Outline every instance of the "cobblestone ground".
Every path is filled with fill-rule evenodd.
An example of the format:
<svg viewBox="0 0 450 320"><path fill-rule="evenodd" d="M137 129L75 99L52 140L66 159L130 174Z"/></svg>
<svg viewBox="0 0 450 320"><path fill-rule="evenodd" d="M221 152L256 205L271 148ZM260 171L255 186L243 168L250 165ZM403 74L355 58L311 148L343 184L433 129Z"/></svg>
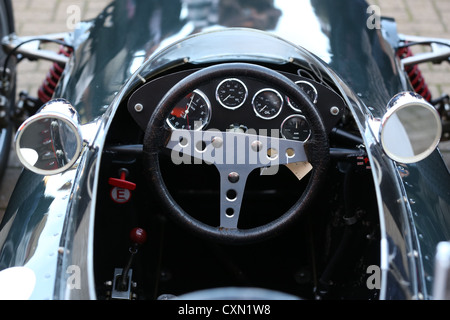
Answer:
<svg viewBox="0 0 450 320"><path fill-rule="evenodd" d="M82 20L94 18L111 0L13 0L15 15L16 31L19 36L63 32L68 31L70 27L70 18L74 8L79 8ZM395 18L398 23L398 28L401 33L417 35L450 38L450 0L368 0L369 4L373 4L379 6L382 15ZM37 62L22 61L19 66L19 75L18 92L25 90L34 94L45 76L51 65L50 63L41 61ZM436 98L444 93L450 93L450 65L441 65L423 64L421 68L427 80L433 94ZM14 153L12 151L5 177L0 186L0 220L16 181L22 169ZM450 143L442 143L440 148L443 155L450 158Z"/></svg>

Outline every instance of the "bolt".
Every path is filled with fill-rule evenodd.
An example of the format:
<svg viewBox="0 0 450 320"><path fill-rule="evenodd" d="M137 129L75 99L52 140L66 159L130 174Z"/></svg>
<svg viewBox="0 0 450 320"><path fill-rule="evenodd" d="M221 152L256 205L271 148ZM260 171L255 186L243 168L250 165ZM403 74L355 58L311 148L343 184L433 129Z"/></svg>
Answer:
<svg viewBox="0 0 450 320"><path fill-rule="evenodd" d="M143 105L139 103L138 103L134 106L134 110L137 112L142 112L143 110Z"/></svg>
<svg viewBox="0 0 450 320"><path fill-rule="evenodd" d="M340 111L338 107L334 106L330 108L330 112L333 116L337 116L338 115Z"/></svg>
<svg viewBox="0 0 450 320"><path fill-rule="evenodd" d="M223 139L220 137L213 137L211 142L214 148L218 148L222 147L223 143Z"/></svg>
<svg viewBox="0 0 450 320"><path fill-rule="evenodd" d="M253 151L258 152L261 150L262 150L263 145L261 141L256 140L251 143L251 147Z"/></svg>
<svg viewBox="0 0 450 320"><path fill-rule="evenodd" d="M236 172L232 172L228 175L228 179L231 183L235 183L239 181L239 174Z"/></svg>

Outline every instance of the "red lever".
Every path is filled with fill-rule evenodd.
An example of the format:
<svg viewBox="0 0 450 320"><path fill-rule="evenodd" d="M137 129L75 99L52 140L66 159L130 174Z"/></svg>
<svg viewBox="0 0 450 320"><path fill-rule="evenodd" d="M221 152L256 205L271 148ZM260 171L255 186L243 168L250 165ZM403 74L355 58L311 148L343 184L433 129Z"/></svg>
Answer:
<svg viewBox="0 0 450 320"><path fill-rule="evenodd" d="M137 228L132 229L130 233L130 238L131 240L134 244L141 245L145 243L147 238L147 234L145 230L141 228L137 227Z"/></svg>
<svg viewBox="0 0 450 320"><path fill-rule="evenodd" d="M109 178L108 183L113 186L116 187L131 190L135 190L136 186L136 184L125 180L126 176L126 171L121 169L120 178Z"/></svg>

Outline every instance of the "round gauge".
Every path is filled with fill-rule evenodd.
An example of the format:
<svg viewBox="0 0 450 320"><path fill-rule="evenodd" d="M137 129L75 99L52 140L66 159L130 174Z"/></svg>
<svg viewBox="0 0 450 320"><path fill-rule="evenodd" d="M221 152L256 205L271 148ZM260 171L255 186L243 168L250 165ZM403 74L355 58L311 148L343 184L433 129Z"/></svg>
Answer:
<svg viewBox="0 0 450 320"><path fill-rule="evenodd" d="M173 129L200 130L208 124L211 116L211 105L206 95L201 90L195 90L179 101L166 120L170 127Z"/></svg>
<svg viewBox="0 0 450 320"><path fill-rule="evenodd" d="M307 95L314 104L317 103L318 96L317 89L310 83L306 81L298 81L296 82L295 82ZM288 104L292 109L296 111L301 112L301 110L298 106L294 101L288 97L287 98Z"/></svg>
<svg viewBox="0 0 450 320"><path fill-rule="evenodd" d="M224 107L230 109L236 109L243 105L247 98L248 92L247 88L241 80L233 78L229 78L224 80L220 82L216 89L216 98L219 103Z"/></svg>
<svg viewBox="0 0 450 320"><path fill-rule="evenodd" d="M308 140L311 134L311 131L308 122L304 116L300 115L291 115L285 119L281 125L281 134L284 138L292 140L302 141L304 142Z"/></svg>
<svg viewBox="0 0 450 320"><path fill-rule="evenodd" d="M267 88L268 89L263 89L257 92L254 96L252 102L253 108L257 116L267 120L273 119L279 115L282 109L283 105L283 99L281 95L277 91L273 89Z"/></svg>

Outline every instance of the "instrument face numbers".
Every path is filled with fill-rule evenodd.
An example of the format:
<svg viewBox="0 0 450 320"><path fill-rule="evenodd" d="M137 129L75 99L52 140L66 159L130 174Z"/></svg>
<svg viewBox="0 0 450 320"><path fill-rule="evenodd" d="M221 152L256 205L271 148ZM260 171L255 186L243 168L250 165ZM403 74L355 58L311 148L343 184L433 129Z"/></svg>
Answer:
<svg viewBox="0 0 450 320"><path fill-rule="evenodd" d="M256 115L261 118L268 120L276 118L281 112L283 105L284 100L279 92L273 89L267 88L259 91L254 95L252 102L253 108Z"/></svg>
<svg viewBox="0 0 450 320"><path fill-rule="evenodd" d="M211 105L206 95L201 90L195 90L179 101L167 119L167 122L172 129L200 130L208 124L211 116Z"/></svg>
<svg viewBox="0 0 450 320"><path fill-rule="evenodd" d="M246 86L241 80L233 78L223 80L217 87L216 92L216 100L225 108L234 110L242 106L246 100L248 95L248 91Z"/></svg>
<svg viewBox="0 0 450 320"><path fill-rule="evenodd" d="M248 89L247 85L243 80L235 78L225 78L218 83L214 88L215 98L219 106L229 110L236 110L242 107L248 100L250 90L251 98L247 105L253 109L254 113L259 119L270 120L277 118L282 113L287 114L283 110L285 102L294 113L284 119L279 127L281 137L287 139L305 142L310 138L311 132L308 121L302 113L302 109L287 96L283 96L280 92L272 88L258 88L253 85L249 85L252 90ZM210 122L212 111L211 103L208 97L204 92L209 92L203 89L201 90L197 89L193 91L176 104L167 120L168 125L173 129L201 130L207 126ZM315 105L317 101L318 95L317 89L312 84L303 80L295 82L305 93ZM247 118L240 121L247 121ZM211 91L207 94L211 96Z"/></svg>

